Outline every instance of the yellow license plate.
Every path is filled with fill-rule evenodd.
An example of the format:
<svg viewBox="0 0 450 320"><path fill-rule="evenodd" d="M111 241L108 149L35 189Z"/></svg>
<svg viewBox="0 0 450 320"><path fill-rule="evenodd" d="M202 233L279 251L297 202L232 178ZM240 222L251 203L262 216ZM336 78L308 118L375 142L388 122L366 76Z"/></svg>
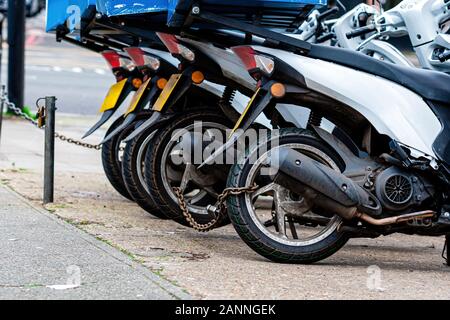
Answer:
<svg viewBox="0 0 450 320"><path fill-rule="evenodd" d="M125 117L136 109L144 93L148 87L150 83L151 79L148 79L147 81L143 83L136 93L135 93L127 110L125 113Z"/></svg>
<svg viewBox="0 0 450 320"><path fill-rule="evenodd" d="M246 115L247 115L251 108L254 102L258 96L260 92L260 87L259 87L254 94L250 100L248 104L241 115L231 133L232 134L236 132L236 130L238 130Z"/></svg>
<svg viewBox="0 0 450 320"><path fill-rule="evenodd" d="M162 112L167 102L182 76L181 74L175 74L170 77L170 78L160 95L158 99L155 103L153 107L153 111Z"/></svg>
<svg viewBox="0 0 450 320"><path fill-rule="evenodd" d="M126 79L125 79L117 83L112 86L111 87L105 99L104 100L99 112L102 113L108 110L115 108L115 107L126 84L128 80Z"/></svg>

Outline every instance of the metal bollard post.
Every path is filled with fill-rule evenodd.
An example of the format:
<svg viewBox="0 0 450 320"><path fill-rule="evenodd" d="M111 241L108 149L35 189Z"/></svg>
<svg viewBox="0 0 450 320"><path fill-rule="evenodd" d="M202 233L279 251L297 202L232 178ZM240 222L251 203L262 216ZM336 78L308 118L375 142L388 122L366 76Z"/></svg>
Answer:
<svg viewBox="0 0 450 320"><path fill-rule="evenodd" d="M44 168L44 195L43 200L44 204L53 203L54 201L54 171L55 137L55 121L56 101L56 97L46 97L45 100L46 117L45 118L45 145Z"/></svg>
<svg viewBox="0 0 450 320"><path fill-rule="evenodd" d="M1 87L0 96L1 94L0 99L0 145L1 143L2 127L3 117L4 107L5 97L6 93L5 92L6 90L4 85ZM1 60L1 55L0 58ZM0 71L1 73L1 69Z"/></svg>
<svg viewBox="0 0 450 320"><path fill-rule="evenodd" d="M450 251L449 247L450 243L450 234L447 234L446 237L446 248L445 248L446 250L445 255L447 266L450 266Z"/></svg>

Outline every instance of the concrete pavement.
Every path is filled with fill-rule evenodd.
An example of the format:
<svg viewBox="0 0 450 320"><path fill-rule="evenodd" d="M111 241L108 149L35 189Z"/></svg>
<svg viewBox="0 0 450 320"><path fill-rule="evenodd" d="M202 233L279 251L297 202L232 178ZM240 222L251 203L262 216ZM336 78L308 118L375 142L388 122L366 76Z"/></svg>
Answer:
<svg viewBox="0 0 450 320"><path fill-rule="evenodd" d="M375 239L353 239L341 250L330 258L313 265L283 265L272 263L262 258L245 245L231 226L218 229L206 234L200 233L167 220L162 220L151 216L132 202L125 199L112 189L102 170L99 152L63 143L56 142L55 203L45 207L54 215L126 252L147 269L187 290L194 298L207 299L450 299L450 268L444 265L441 257L444 241L443 237L429 237L397 235ZM44 254L45 260L41 259L39 247L46 248L39 243L31 242L37 230L32 220L26 224L29 236L8 234L0 236L0 284L29 287L8 288L5 292L13 292L10 297L27 298L24 290L47 292L46 285L66 285L76 269L66 269L72 265L80 266L82 283L81 288L58 291L54 289L50 293L67 297L86 286L94 286L99 278L111 287L111 297L117 297L116 284L108 278L111 269L105 268L102 263L98 266L92 256L85 257L82 250L67 248L74 237L67 237L71 241L61 242L60 232L43 229L44 233L52 234L58 249L53 254ZM34 206L40 207L42 199L43 132L20 120L5 120L0 150L0 181L32 202ZM77 117L58 114L57 130L74 138L80 137L94 119L87 117ZM36 247L29 248L27 255L17 248L7 256L2 249L18 245L21 237ZM105 128L87 140L92 143L99 143ZM40 274L50 265L53 269L46 279L38 278ZM6 207L3 192L0 196L0 208ZM118 276L113 279L122 285L123 277ZM22 254L27 267L20 267ZM0 225L6 220L0 212ZM135 294L125 293L123 299ZM35 277L25 278L29 273ZM63 249L65 256L58 254Z"/></svg>
<svg viewBox="0 0 450 320"><path fill-rule="evenodd" d="M186 299L190 297L177 287L144 268L123 253L55 217L35 208L28 202L0 184L0 299L160 299Z"/></svg>

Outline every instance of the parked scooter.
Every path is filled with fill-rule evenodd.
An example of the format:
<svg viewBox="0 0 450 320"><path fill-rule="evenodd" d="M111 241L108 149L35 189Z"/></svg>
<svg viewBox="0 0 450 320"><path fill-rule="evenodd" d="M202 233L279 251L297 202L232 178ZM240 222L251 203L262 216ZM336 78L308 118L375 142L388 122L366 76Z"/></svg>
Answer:
<svg viewBox="0 0 450 320"><path fill-rule="evenodd" d="M93 133L109 120L124 102L130 93L137 90L142 83L143 74L136 68L131 59L113 50L106 50L101 53L109 65L117 81L109 90L100 108L101 117L95 125L87 131L83 138L87 137ZM102 146L102 162L105 174L113 187L123 196L128 199L132 199L126 188L121 175L121 160L119 155L120 149L119 145L120 141L116 140L108 142ZM123 123L123 119L120 118L113 122L108 131L107 135L118 127Z"/></svg>
<svg viewBox="0 0 450 320"><path fill-rule="evenodd" d="M142 175L142 169L134 159L132 150L122 142L135 128L135 127L149 118L153 112L147 107L151 106L164 88L168 79L176 70L176 63L167 53L157 50L151 50L152 54L140 48L134 47L129 47L124 49L132 59L137 68L143 75L143 82L140 87L135 93L130 103L123 116L119 118L120 124L111 128L101 143L104 147L111 144L115 146L116 154L122 156L115 162L120 164L118 167L118 174L124 183L126 189L134 201L150 214L160 218L167 218L165 214L157 207L151 199L148 199L144 181L139 179ZM131 166L132 170L128 170Z"/></svg>
<svg viewBox="0 0 450 320"><path fill-rule="evenodd" d="M129 147L134 146L136 155L128 158L135 159L146 152L146 161L142 166L144 174L140 179L146 182L148 195L142 199L146 201L153 201L158 208L163 208L169 217L183 224L187 223L199 230L205 231L226 224L229 219L216 219L219 215L214 206L223 190L229 167L223 165L211 166L200 172L195 163L175 164L171 158L182 143L174 141L177 131L184 130L185 134L178 138L193 142L192 151L201 156L212 144L203 142L202 146L197 148L197 144L201 141L195 122L201 122L203 134L207 135L211 131L218 130L224 132L231 126L230 120L237 120L239 116L235 109L235 90L248 94L256 87L256 81L249 76L238 59L231 50L213 46L209 43L183 38L183 41L172 35L160 34L161 38L173 55L182 61L180 68L181 74L174 74L153 106L153 115L146 121L127 139ZM186 91L203 84L207 80L224 85L222 100L199 108L192 102L184 103L185 107L180 109L179 101L188 98ZM124 176L130 176L135 172L140 172L140 168L124 166ZM181 202L186 204L186 208L179 207ZM144 145L149 147L143 152Z"/></svg>
<svg viewBox="0 0 450 320"><path fill-rule="evenodd" d="M166 78L176 71L176 62L161 58L165 56L171 60L171 56L159 50L153 50L154 54L146 52L125 48L126 55L113 50L102 51L102 54L110 66L117 81L110 89L100 109L101 119L82 137L85 138L93 133L110 120L125 101L131 92L135 92L133 97L124 117L119 117L111 124L106 133L105 138L101 143L102 147L102 162L105 174L112 185L120 194L131 200L135 200L135 195L129 191L129 187L124 180L122 173L123 159L122 140L134 130L133 122L146 119L149 113L143 109L161 92L167 82ZM160 217L165 217L157 210L152 210L150 206L143 207L150 213Z"/></svg>
<svg viewBox="0 0 450 320"><path fill-rule="evenodd" d="M232 168L228 182L229 187L247 187L255 184L260 187L256 192L231 197L227 203L230 217L238 233L249 246L265 257L280 262L310 263L324 259L337 251L352 237L375 237L395 233L418 234L432 236L450 234L449 194L450 180L449 126L450 76L443 73L398 66L378 61L360 53L338 48L312 45L309 53L305 55L264 47L241 47L233 49L246 63L250 73L262 81L255 100L238 128L245 130L260 112L269 113L274 104L285 101L310 108L312 114L307 129L283 129L268 142L276 138L277 146L256 145L251 148L244 160ZM258 199L264 195L273 197L274 209L271 213L258 209ZM324 117L337 125L331 133L319 127ZM273 68L269 70L258 62L272 60Z"/></svg>
<svg viewBox="0 0 450 320"><path fill-rule="evenodd" d="M208 206L215 203L218 196L224 188L228 171L223 168L213 168L208 172L199 173L191 164L178 163L175 155L183 141L201 142L201 136L212 130L219 130L224 132L233 124L226 115L232 112L231 107L212 97L207 101L206 97L195 96L202 85L211 86L211 82L236 86L232 81L223 78L222 69L208 57L201 52L180 41L172 35L166 34L158 34L173 55L181 61L179 68L180 72L171 76L158 98L152 106L152 115L147 120L140 124L132 134L124 140L127 142L126 154L128 150L136 155L128 155L124 158L135 159L140 156L139 162L144 170L134 167L124 166L124 176L129 176L140 169L144 173L140 179L146 183L146 201L151 201L170 218L182 224L188 224L199 229L206 225L210 228L219 226L228 223L227 219L210 223L215 219L215 215L207 210ZM187 211L181 209L179 203L179 195L173 188L179 188L187 207ZM209 144L191 147L201 153ZM200 132L194 123L202 121ZM178 138L177 132L183 132ZM226 97L229 91L225 90Z"/></svg>
<svg viewBox="0 0 450 320"><path fill-rule="evenodd" d="M388 37L400 37L408 35L422 68L446 72L450 72L450 35L442 33L442 27L450 19L449 0L434 0L418 1L404 0L394 8L376 15L372 21L368 21L368 25L357 29L347 34L346 37L359 37L363 35L367 35L366 39L360 43L357 50L362 49L373 40Z"/></svg>
<svg viewBox="0 0 450 320"><path fill-rule="evenodd" d="M300 27L298 31L301 38L314 43L321 43L324 38L332 45L355 50L380 60L406 66L413 66L410 60L391 44L385 41L391 38L409 36L411 42L416 53L421 67L427 69L433 69L438 71L449 72L449 65L446 61L450 59L450 39L445 30L445 25L450 19L450 12L448 8L448 3L442 0L430 0L417 3L405 0L391 10L383 11L378 8L364 4L360 4L336 20L325 22L317 10L312 12L307 20Z"/></svg>
<svg viewBox="0 0 450 320"><path fill-rule="evenodd" d="M173 191L174 184L180 184L183 174L184 167L173 163L171 150L177 146L177 142L173 137L174 132L192 126L197 121L209 119L209 127L204 129L218 128L225 129L231 122L222 113L218 106L219 96L211 93L215 87L211 84L203 84L204 80L196 77L204 77L202 73L192 73L190 78L178 79L186 83L176 82L172 80L179 77L175 69L168 77L162 88L151 102L145 118L133 124L132 129L125 138L126 146L124 152L122 171L127 187L133 195L135 201L148 211L156 210L165 216L183 224L188 224L179 208L178 201ZM200 209L210 195L201 188L208 190L214 186L210 184L201 185L197 180L197 187L189 186L189 193L196 193L191 212L198 223L207 223L212 219ZM161 103L165 104L162 108L158 107ZM226 173L222 182L224 186ZM134 52L140 48L132 48ZM127 114L127 119L133 114ZM157 121L153 121L157 115ZM216 89L217 93L222 92ZM206 176L202 177L207 180Z"/></svg>

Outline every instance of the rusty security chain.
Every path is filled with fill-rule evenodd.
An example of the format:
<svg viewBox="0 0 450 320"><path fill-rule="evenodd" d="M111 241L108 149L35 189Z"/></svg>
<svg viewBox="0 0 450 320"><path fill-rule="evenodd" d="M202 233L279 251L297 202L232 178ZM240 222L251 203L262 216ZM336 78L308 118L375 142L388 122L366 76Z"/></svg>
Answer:
<svg viewBox="0 0 450 320"><path fill-rule="evenodd" d="M43 129L45 125L45 107L39 106L37 105L38 109L37 116L38 120L37 121L32 118L27 114L23 112L20 108L16 107L15 104L7 100L5 93L1 98L4 103L6 104L9 109L13 111L16 115L32 124L34 126L38 128ZM55 137L61 141L83 147L88 149L101 150L101 145L97 145L86 143L82 141L71 138L57 132L55 132ZM125 149L122 147L118 150L122 151ZM41 99L36 102L38 103Z"/></svg>
<svg viewBox="0 0 450 320"><path fill-rule="evenodd" d="M235 195L239 195L245 193L250 194L258 190L259 187L256 185L248 187L234 188L228 188L223 191L218 197L217 206L217 214L215 218L206 224L201 224L197 223L189 211L182 189L177 187L173 188L173 190L178 200L180 208L186 220L193 229L200 232L208 232L214 229L222 220L226 214L226 207L225 202L230 196Z"/></svg>
<svg viewBox="0 0 450 320"><path fill-rule="evenodd" d="M16 115L23 119L24 119L33 125L39 128L38 122L36 121L27 114L23 112L20 108L16 107L14 103L10 102L6 99L3 97L2 99L9 109L13 111Z"/></svg>
<svg viewBox="0 0 450 320"><path fill-rule="evenodd" d="M74 139L70 138L56 132L55 133L55 138L59 139L61 141L65 142L86 148L91 149L97 150L101 150L101 145L96 145L87 143Z"/></svg>

